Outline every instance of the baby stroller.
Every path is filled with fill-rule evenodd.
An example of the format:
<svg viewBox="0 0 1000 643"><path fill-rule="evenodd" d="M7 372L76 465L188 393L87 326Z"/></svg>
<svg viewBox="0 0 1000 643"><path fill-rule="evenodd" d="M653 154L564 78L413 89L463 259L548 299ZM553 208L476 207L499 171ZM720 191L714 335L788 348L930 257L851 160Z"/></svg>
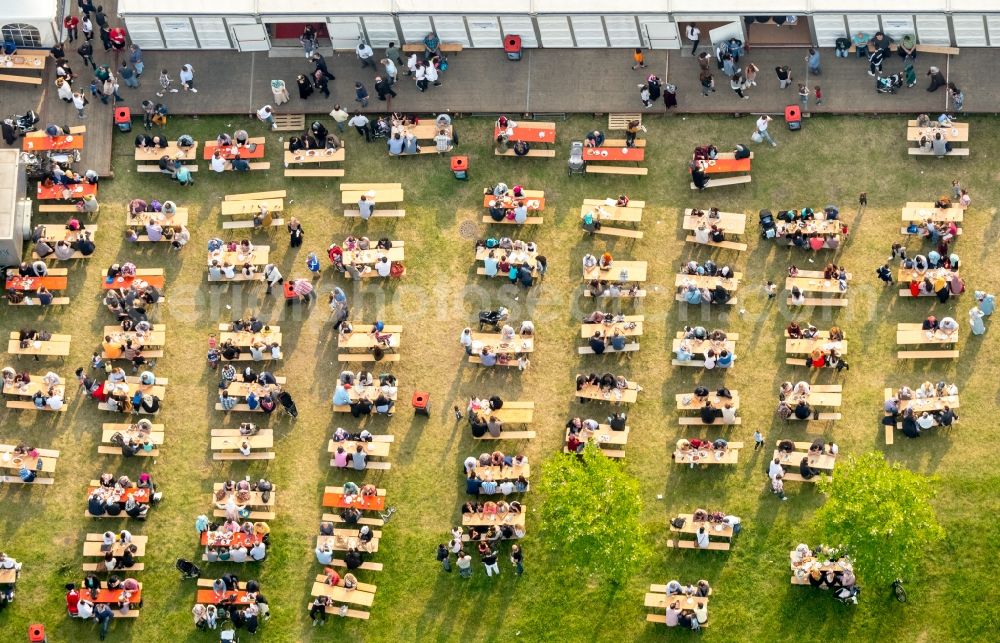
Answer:
<svg viewBox="0 0 1000 643"><path fill-rule="evenodd" d="M876 80L876 89L878 93L887 93L892 94L896 93L896 90L902 87L904 81L902 73L898 73L885 77L879 76Z"/></svg>
<svg viewBox="0 0 1000 643"><path fill-rule="evenodd" d="M776 227L772 213L768 210L764 209L759 211L759 226L761 230L761 234L762 238L767 239L775 238L776 234Z"/></svg>
<svg viewBox="0 0 1000 643"><path fill-rule="evenodd" d="M568 175L581 174L585 172L586 163L583 157L583 143L579 141L572 141L570 149L570 154L568 162Z"/></svg>
<svg viewBox="0 0 1000 643"><path fill-rule="evenodd" d="M501 324L507 320L509 314L506 308L502 307L497 310L489 311L479 311L479 330L482 331L486 326L490 326L495 331L499 331Z"/></svg>
<svg viewBox="0 0 1000 643"><path fill-rule="evenodd" d="M847 604L857 604L861 589L855 585L851 587L842 587L838 589L833 593L833 597L840 602Z"/></svg>
<svg viewBox="0 0 1000 643"><path fill-rule="evenodd" d="M177 559L175 563L175 568L180 571L183 579L194 578L198 578L200 575L200 569L193 563L184 559Z"/></svg>
<svg viewBox="0 0 1000 643"><path fill-rule="evenodd" d="M296 418L298 413L297 408L290 394L286 391L282 391L278 394L277 399L286 413L293 418Z"/></svg>

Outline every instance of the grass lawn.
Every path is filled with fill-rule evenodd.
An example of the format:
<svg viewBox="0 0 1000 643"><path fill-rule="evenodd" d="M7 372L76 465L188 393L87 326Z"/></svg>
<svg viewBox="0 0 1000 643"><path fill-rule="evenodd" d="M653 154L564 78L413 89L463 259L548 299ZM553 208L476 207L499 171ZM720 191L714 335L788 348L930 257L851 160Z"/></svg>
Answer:
<svg viewBox="0 0 1000 643"><path fill-rule="evenodd" d="M347 640L658 640L664 628L646 623L642 595L650 583L709 579L715 590L706 638L713 640L986 640L996 628L996 588L988 561L999 552L995 524L1000 476L984 458L995 452L989 418L1000 394L996 329L976 338L967 329L973 289L996 289L998 172L987 150L1000 148L1000 128L989 118L972 119L972 159L915 159L906 155L903 118L812 118L798 134L772 124L778 149L756 146L752 184L691 193L684 163L695 145L713 143L724 149L749 140L753 120L688 116L649 120L648 177L566 176L568 140L606 122L581 116L559 124L558 160L495 159L485 119L456 121L473 179L459 183L437 157L389 159L380 144L365 145L347 131L347 182L403 182L407 217L361 224L344 220L336 181L282 178L277 134L268 133L270 172L215 176L201 162L194 187L185 189L159 175L135 174L130 135L117 135L113 179L101 185L96 255L70 265L71 306L48 309L1 307L4 332L31 325L73 335L71 358L20 364L39 376L50 368L70 378L98 346L101 327L114 321L99 303L101 274L113 260L166 269L168 303L156 320L169 325L166 352L155 371L170 380L160 421L166 424L166 441L156 462L96 455L101 423L117 420L77 394L60 416L0 410L0 441L62 450L54 487L1 489L0 548L25 563L14 604L0 615L2 639L21 640L29 622L45 622L54 641L93 640L96 628L64 617L62 584L80 580L82 536L126 523L84 520L85 484L103 471L152 474L166 497L145 523L127 527L150 538L143 581L145 605L139 620L114 623L109 641L212 640L192 626L193 581L179 581L175 558L200 559L194 518L210 511L211 483L229 478L266 476L277 484L278 518L271 523L273 544L266 562L234 569L243 578L258 577L274 615L258 637L264 641ZM284 229L254 235L255 244L268 243L286 278L304 275L307 251L320 252L349 234L405 240L407 275L402 281L348 288L354 320L404 324L402 360L389 368L401 382L397 416L366 423L374 433L394 433L390 472L368 474L399 510L386 527L378 556L386 571L358 575L379 587L370 622L334 620L313 629L305 611L316 565L313 554L324 486L360 477L330 471L325 443L336 426L357 427L351 416L331 416L330 400L339 368L324 295L345 280L327 268L320 283L321 301L308 310L262 296L262 288L207 287L205 242L221 233L219 202L224 194L287 188L286 215L299 217L306 231L303 248L290 251ZM630 412L631 435L624 467L640 480L653 556L635 578L624 579L616 592L595 584L572 561L548 557L537 535L540 495L529 492L524 576L516 579L504 554L500 579L487 579L478 561L471 582L441 572L433 557L465 501L460 463L484 450L449 410L474 394L535 401L537 438L529 443L500 445L509 452L522 447L535 466L560 448L564 422L571 414L607 414L606 405L574 403L572 378L580 370L622 371L645 387ZM766 489L767 452L744 451L738 466L693 470L670 462L675 439L702 435L678 427L673 397L701 383L741 392L743 426L701 432L751 442L755 428L767 438L836 439L844 456L877 448L916 471L938 476L936 509L950 536L929 554L922 576L906 579L910 603L897 604L886 587L865 586L860 605L847 608L819 591L789 585L788 550L818 533L810 518L823 499L809 486L788 482L789 501L779 503ZM287 377L301 415L294 422L274 414L277 458L269 464L213 463L209 449L209 429L240 422L214 411L218 373L205 367L206 335L246 309L282 324L285 359L274 371ZM970 292L942 306L935 299L905 300L879 285L873 273L897 239L903 202L931 200L948 191L952 178L960 178L974 198L956 245ZM759 240L754 223L758 209L818 208L836 203L852 230L836 260L854 272L849 307L829 313L790 312L761 293L767 278L780 284L789 263L818 270L832 255L808 256ZM607 248L618 258L649 261L649 296L634 309L647 317L642 351L616 365L614 356L579 358L579 318L595 309L580 291L580 257ZM550 261L547 279L527 292L475 275L473 239L460 235L460 224L472 221L481 237L522 232L481 225L481 189L498 180L546 191L545 224L522 230ZM811 375L785 363L782 328L793 318L844 327L851 341L850 368L841 378L825 372L812 379L845 384L842 422L784 425L773 416L778 383ZM748 212L748 252L716 255L745 275L736 309L706 317L673 301L673 276L681 262L711 255L684 242L678 215L687 206ZM883 387L917 386L923 379L957 381L962 399L961 422L949 436L934 435L885 447L880 422ZM538 336L530 370L484 369L467 364L457 338L478 310L507 305L513 320L534 319ZM190 209L192 241L183 252L125 244L122 238L126 202L133 197L174 201ZM666 550L668 518L700 507L742 515L744 528L730 553ZM962 326L960 361L900 362L895 358L895 323L921 321L928 311L955 316ZM726 374L670 367L670 339L690 322L740 333L737 365ZM581 200L624 193L647 202L643 241L590 239L578 227ZM256 136L263 128L236 118L172 119L165 133L172 139L187 131L202 141L244 125ZM407 404L414 389L431 391L432 417L413 417ZM858 217L857 194L866 190L870 206ZM228 567L204 564L203 575L218 576Z"/></svg>

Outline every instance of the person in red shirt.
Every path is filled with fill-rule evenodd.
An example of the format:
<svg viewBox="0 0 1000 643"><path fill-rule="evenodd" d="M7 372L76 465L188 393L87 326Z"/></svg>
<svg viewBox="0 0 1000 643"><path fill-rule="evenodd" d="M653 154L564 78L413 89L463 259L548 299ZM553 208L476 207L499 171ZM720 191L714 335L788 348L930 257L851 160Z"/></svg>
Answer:
<svg viewBox="0 0 1000 643"><path fill-rule="evenodd" d="M64 28L66 29L68 41L72 42L78 38L78 29L80 21L78 17L72 15L65 17L63 24Z"/></svg>
<svg viewBox="0 0 1000 643"><path fill-rule="evenodd" d="M78 615L78 604L80 600L80 596L76 589L75 584L69 583L64 587L67 589L66 600L67 609L69 614L74 617Z"/></svg>
<svg viewBox="0 0 1000 643"><path fill-rule="evenodd" d="M578 437L576 433L570 433L568 438L566 444L567 449L572 453L578 453L582 443Z"/></svg>
<svg viewBox="0 0 1000 643"><path fill-rule="evenodd" d="M120 52L124 50L126 42L126 33L124 29L120 27L113 27L109 33L109 40L115 52Z"/></svg>

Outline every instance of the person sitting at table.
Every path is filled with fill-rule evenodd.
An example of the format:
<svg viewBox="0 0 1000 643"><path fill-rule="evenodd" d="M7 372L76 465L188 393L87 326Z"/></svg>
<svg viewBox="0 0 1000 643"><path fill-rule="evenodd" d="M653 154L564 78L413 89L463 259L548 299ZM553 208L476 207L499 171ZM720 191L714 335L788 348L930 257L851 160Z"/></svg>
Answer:
<svg viewBox="0 0 1000 643"><path fill-rule="evenodd" d="M804 480L809 480L821 473L810 465L808 456L804 456L799 463L800 474Z"/></svg>
<svg viewBox="0 0 1000 643"><path fill-rule="evenodd" d="M601 147L605 141L605 134L599 130L594 130L587 133L584 143L585 147Z"/></svg>
<svg viewBox="0 0 1000 643"><path fill-rule="evenodd" d="M807 420L812 414L812 410L807 400L803 398L799 400L793 410L793 414L797 420Z"/></svg>
<svg viewBox="0 0 1000 643"><path fill-rule="evenodd" d="M250 166L249 162L242 158L238 152L233 156L230 165L231 169L236 172L245 172L250 170Z"/></svg>
<svg viewBox="0 0 1000 643"><path fill-rule="evenodd" d="M159 160L158 165L160 172L166 174L170 175L171 178L177 178L178 164L168 155L163 155Z"/></svg>
<svg viewBox="0 0 1000 643"><path fill-rule="evenodd" d="M406 142L402 137L400 133L396 132L391 138L387 140L388 153L393 156L397 156L403 154L406 146Z"/></svg>
<svg viewBox="0 0 1000 643"><path fill-rule="evenodd" d="M940 322L937 329L947 338L951 338L957 336L959 326L956 320L951 317L944 317Z"/></svg>
<svg viewBox="0 0 1000 643"><path fill-rule="evenodd" d="M610 269L613 263L613 258L610 252L604 252L601 256L598 262L598 267L602 270L606 270Z"/></svg>

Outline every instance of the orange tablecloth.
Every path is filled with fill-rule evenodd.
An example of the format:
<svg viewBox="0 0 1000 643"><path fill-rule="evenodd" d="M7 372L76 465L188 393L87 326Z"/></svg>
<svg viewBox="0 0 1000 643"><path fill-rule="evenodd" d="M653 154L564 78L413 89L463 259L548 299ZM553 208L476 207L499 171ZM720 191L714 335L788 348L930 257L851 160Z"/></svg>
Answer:
<svg viewBox="0 0 1000 643"><path fill-rule="evenodd" d="M545 199L543 198L529 197L521 197L516 199L509 194L501 199L503 207L515 208L514 201L523 201L527 205L537 203L538 205L537 209L540 210L544 209ZM497 198L490 194L484 195L483 203L483 207L489 208L489 202ZM528 210L532 209L530 206Z"/></svg>
<svg viewBox="0 0 1000 643"><path fill-rule="evenodd" d="M555 142L556 136L555 129L543 128L538 127L530 122L519 122L517 126L512 129L512 133L509 138L510 141L525 141L529 143L542 143L551 144ZM493 138L494 140L501 134L501 130L495 126Z"/></svg>
<svg viewBox="0 0 1000 643"><path fill-rule="evenodd" d="M117 604L122 596L124 590L118 589L113 590L103 589L99 589L96 598L91 598L90 591L81 591L81 598L87 599L95 603L104 603ZM128 600L130 605L138 605L142 599L142 589L134 592L130 595Z"/></svg>
<svg viewBox="0 0 1000 643"><path fill-rule="evenodd" d="M202 532L201 537L201 544L204 546L215 545L219 546L224 545L231 547L243 545L250 547L256 544L258 539L253 535L249 535L243 532L223 532ZM225 541L225 536L229 536L228 542Z"/></svg>
<svg viewBox="0 0 1000 643"><path fill-rule="evenodd" d="M214 153L217 149L221 151L224 158L232 160L237 151L242 159L262 159L264 156L265 148L265 144L257 144L255 148L251 151L248 147L235 145L219 147L213 142L205 144L203 152L203 159L210 160L214 155Z"/></svg>
<svg viewBox="0 0 1000 643"><path fill-rule="evenodd" d="M122 498L121 502L125 502L129 493L133 494L135 500L139 503L147 503L149 500L149 490L145 488L132 487L123 491L121 498ZM88 496L93 493L93 491L98 487L88 487Z"/></svg>
<svg viewBox="0 0 1000 643"><path fill-rule="evenodd" d="M385 506L385 500L384 496L353 496L353 502L347 503L343 494L332 494L328 493L323 496L323 507L347 508L351 507L363 510L378 511L384 510Z"/></svg>
<svg viewBox="0 0 1000 643"><path fill-rule="evenodd" d="M54 185L46 187L39 183L37 190L37 200L68 200L79 199L88 194L97 195L97 184L78 184L66 186L60 185ZM70 193L69 197L64 196L64 192L68 190Z"/></svg>
<svg viewBox="0 0 1000 643"><path fill-rule="evenodd" d="M102 278L102 287L104 290L119 289L125 289L129 288L134 280L138 279L147 283L159 289L163 288L165 284L165 277L161 276L133 277L121 277L115 279L109 283L106 276Z"/></svg>
<svg viewBox="0 0 1000 643"><path fill-rule="evenodd" d="M36 137L26 137L23 139L22 146L23 151L53 151L64 150L83 149L84 145L84 140L82 135L74 135L69 137L65 136L49 137L50 136Z"/></svg>
<svg viewBox="0 0 1000 643"><path fill-rule="evenodd" d="M706 174L741 172L749 172L751 169L751 159L716 159L713 165L709 165L705 170Z"/></svg>
<svg viewBox="0 0 1000 643"><path fill-rule="evenodd" d="M597 148L584 148L584 159L589 162L628 161L644 161L644 148L599 147Z"/></svg>
<svg viewBox="0 0 1000 643"><path fill-rule="evenodd" d="M235 597L235 604L247 604L251 603L248 593L242 590L234 591L227 591L221 596L217 594L211 589L200 589L197 591L196 602L202 604L219 604L223 598L230 597Z"/></svg>
<svg viewBox="0 0 1000 643"><path fill-rule="evenodd" d="M6 289L11 290L30 291L37 290L41 285L50 290L63 290L67 288L68 281L68 277L54 277L50 276L42 277L21 277L19 276L6 279Z"/></svg>

